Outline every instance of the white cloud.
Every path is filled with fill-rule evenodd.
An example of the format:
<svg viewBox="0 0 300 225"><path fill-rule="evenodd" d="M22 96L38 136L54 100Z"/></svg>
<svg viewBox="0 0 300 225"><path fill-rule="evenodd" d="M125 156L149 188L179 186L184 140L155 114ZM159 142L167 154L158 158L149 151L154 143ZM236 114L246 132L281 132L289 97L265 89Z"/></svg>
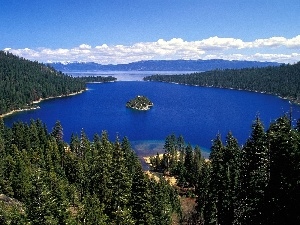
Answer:
<svg viewBox="0 0 300 225"><path fill-rule="evenodd" d="M241 39L227 38L220 38L216 36L215 37L211 37L207 39L205 39L201 41L195 42L199 44L199 48L206 50L224 50L233 48L236 49L241 49L246 47L247 43L242 41Z"/></svg>
<svg viewBox="0 0 300 225"><path fill-rule="evenodd" d="M275 47L284 46L286 42L287 44L287 39L283 37L272 37L268 39L259 39L255 40L252 44L253 44L253 47Z"/></svg>
<svg viewBox="0 0 300 225"><path fill-rule="evenodd" d="M289 39L284 37L272 37L265 39L257 39L253 41L247 42L240 39L232 38L210 37L206 39L193 41L186 41L180 38L174 38L170 40L159 39L155 42L139 42L132 45L113 45L103 44L93 47L88 44L82 44L77 47L68 49L64 48L53 49L47 48L41 48L33 49L27 48L21 49L5 48L4 50L28 59L43 62L53 62L57 61L66 62L78 61L85 62L91 61L106 64L110 64L127 63L140 60L159 59L209 59L216 58L232 60L246 60L269 61L273 61L289 63L300 61L300 53L298 53L300 48L300 35Z"/></svg>
<svg viewBox="0 0 300 225"><path fill-rule="evenodd" d="M91 49L91 46L86 44L82 44L78 47L81 49Z"/></svg>
<svg viewBox="0 0 300 225"><path fill-rule="evenodd" d="M270 47L276 48L277 47L284 47L294 49L300 48L300 35L297 36L290 39L288 39L284 37L273 37L266 39L258 39L251 43L250 45L255 48Z"/></svg>
<svg viewBox="0 0 300 225"><path fill-rule="evenodd" d="M300 48L300 35L299 35L295 37L288 40L287 39L287 44L286 46L290 48L294 48L299 50Z"/></svg>

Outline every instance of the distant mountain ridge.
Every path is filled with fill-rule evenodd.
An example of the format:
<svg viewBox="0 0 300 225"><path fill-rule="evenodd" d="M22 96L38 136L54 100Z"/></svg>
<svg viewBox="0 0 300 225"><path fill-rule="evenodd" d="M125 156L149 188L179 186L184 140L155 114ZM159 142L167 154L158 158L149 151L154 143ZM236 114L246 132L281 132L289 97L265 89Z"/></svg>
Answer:
<svg viewBox="0 0 300 225"><path fill-rule="evenodd" d="M65 72L72 71L207 71L217 69L237 69L255 67L278 66L282 64L274 62L245 61L233 60L214 59L209 60L148 60L129 63L128 64L104 65L93 62L76 62L64 63L58 62L49 64L57 70Z"/></svg>

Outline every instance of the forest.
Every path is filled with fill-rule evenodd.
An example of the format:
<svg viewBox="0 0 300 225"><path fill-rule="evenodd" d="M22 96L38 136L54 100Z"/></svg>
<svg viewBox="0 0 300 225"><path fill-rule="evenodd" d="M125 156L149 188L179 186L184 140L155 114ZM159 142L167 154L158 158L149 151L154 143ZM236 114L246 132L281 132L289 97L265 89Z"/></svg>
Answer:
<svg viewBox="0 0 300 225"><path fill-rule="evenodd" d="M300 103L300 62L292 65L291 64L276 66L271 66L260 68L255 68L233 69L215 70L198 73L194 73L187 75L154 75L143 78L147 81L154 81L169 82L183 84L211 87L228 88L243 90L253 91L276 95L290 100L296 103Z"/></svg>
<svg viewBox="0 0 300 225"><path fill-rule="evenodd" d="M91 142L82 130L79 136L75 134L71 137L70 145L63 141L63 128L58 120L54 125L50 133L40 120L32 120L29 124L17 122L10 128L5 126L2 119L0 119L0 224L116 224L120 225L141 224L171 224L171 221L180 220L180 206L176 191L163 179L156 181L144 174L140 162L130 146L129 140L125 137L121 140L116 136L114 143L110 141L107 132L103 131L100 135L95 134Z"/></svg>
<svg viewBox="0 0 300 225"><path fill-rule="evenodd" d="M56 70L48 65L24 59L7 52L1 51L0 52L0 115L15 110L32 108L33 102L52 97L65 96L85 90L87 82L107 82L117 80L113 77L88 77L74 78Z"/></svg>
<svg viewBox="0 0 300 225"><path fill-rule="evenodd" d="M184 224L222 225L235 224L243 225L264 224L300 224L299 210L300 206L300 119L293 128L289 116L284 115L272 123L266 131L262 122L258 116L253 123L250 138L241 146L230 131L223 141L221 134L217 134L212 143L209 159L204 159L201 154L201 149L197 146L193 147L189 144L185 144L183 136L176 137L173 133L167 137L164 145L165 152L161 158L158 154L150 159L152 170L170 176L176 176L178 193L195 199L196 204L194 209L187 218L183 218Z"/></svg>
<svg viewBox="0 0 300 225"><path fill-rule="evenodd" d="M221 134L217 134L212 144L209 159L204 159L198 146L187 145L182 136L177 137L173 134L166 137L163 156L155 155L151 157L151 170L160 179L156 180L143 171L139 160L132 149L129 140L125 136L121 141L117 135L114 142L110 141L107 132L103 131L100 135L95 134L93 140L89 140L83 129L79 135L73 134L69 145L63 141L63 128L58 120L49 133L41 120L31 120L29 124L17 121L11 128L4 125L3 119L0 120L0 224L151 224L201 224L205 225L230 224L300 224L300 119L294 127L289 116L285 115L274 121L266 131L261 120L257 117L252 125L252 133L246 142L241 146L230 131L223 141ZM182 214L181 199L191 199L196 202L195 206L190 212ZM174 176L177 181L175 186L171 186L163 177Z"/></svg>

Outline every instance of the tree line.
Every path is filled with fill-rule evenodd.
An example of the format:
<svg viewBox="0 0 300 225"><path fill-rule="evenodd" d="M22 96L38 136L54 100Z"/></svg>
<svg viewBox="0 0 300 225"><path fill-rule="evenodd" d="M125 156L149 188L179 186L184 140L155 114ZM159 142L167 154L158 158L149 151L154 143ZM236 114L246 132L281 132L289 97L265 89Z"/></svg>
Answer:
<svg viewBox="0 0 300 225"><path fill-rule="evenodd" d="M84 83L88 83L99 82L99 83L106 82L112 82L117 80L118 79L112 76L105 76L107 77L99 76L83 76L81 77L77 77L75 78L84 82Z"/></svg>
<svg viewBox="0 0 300 225"><path fill-rule="evenodd" d="M300 119L295 127L292 126L290 116L283 116L270 124L269 128L265 131L263 124L258 117L253 123L251 135L244 145L240 146L230 131L224 141L218 133L212 144L209 159L204 159L198 146L193 148L190 144L185 144L182 136L171 135L166 138L165 145L165 152L162 157L157 154L150 159L152 170L176 177L178 187L185 191L184 195L194 196L197 203L193 215L189 219L189 224L215 225L219 224L223 225L232 224L242 225L265 224L300 224L299 210L300 206Z"/></svg>
<svg viewBox="0 0 300 225"><path fill-rule="evenodd" d="M236 224L242 225L253 224L299 224L300 218L298 211L300 204L300 119L294 127L289 116L282 116L273 122L266 131L259 117L253 122L251 134L242 147L230 131L223 140L218 133L212 144L209 159L203 159L200 147L186 144L182 136L177 137L173 134L166 137L163 156L157 155L151 158L152 169L156 172L177 177L177 187L173 189L161 176L159 181L150 178L143 172L140 162L130 146L129 140L125 137L121 140L117 136L114 142L110 141L107 132L103 131L101 135L95 134L91 142L82 129L79 135L73 134L69 145L63 141L63 128L58 120L49 133L41 120L31 120L29 124L18 122L7 128L0 118L0 224L170 224L175 221L183 223L178 194L196 198L197 204L190 217L183 224L207 224L211 225Z"/></svg>
<svg viewBox="0 0 300 225"><path fill-rule="evenodd" d="M117 80L113 77L83 77L75 78L57 71L49 65L45 65L36 61L33 62L4 51L0 51L0 115L12 111L27 108L31 108L34 101L51 97L64 96L68 95L72 93L76 93L86 89L86 82L104 82Z"/></svg>
<svg viewBox="0 0 300 225"><path fill-rule="evenodd" d="M69 145L63 141L63 128L58 120L50 133L40 120L31 120L29 124L18 122L13 124L11 128L5 126L1 118L0 121L0 224L116 224L120 225L141 224L170 224L173 218L180 220L180 206L176 191L163 179L156 181L148 177L143 171L139 160L131 148L129 140L125 137L120 141L117 136L115 142L110 141L107 132L103 131L100 135L95 134L91 142L82 130L80 135L73 134ZM10 201L1 201L6 198Z"/></svg>
<svg viewBox="0 0 300 225"><path fill-rule="evenodd" d="M280 96L291 100L298 103L300 102L300 62L292 65L291 64L276 66L271 66L260 68L229 69L219 70L215 70L185 75L154 75L143 78L147 81L153 81L172 82L182 84L205 86L210 86L224 88L229 88L253 91L261 92Z"/></svg>

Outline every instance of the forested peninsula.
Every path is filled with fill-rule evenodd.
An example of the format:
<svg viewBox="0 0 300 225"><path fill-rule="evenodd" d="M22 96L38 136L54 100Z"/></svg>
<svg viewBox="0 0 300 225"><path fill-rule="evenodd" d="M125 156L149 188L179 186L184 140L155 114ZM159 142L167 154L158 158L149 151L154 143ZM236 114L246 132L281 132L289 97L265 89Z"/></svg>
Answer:
<svg viewBox="0 0 300 225"><path fill-rule="evenodd" d="M272 66L261 68L230 69L208 71L199 73L194 73L187 75L156 75L145 77L144 80L149 81L156 81L169 82L181 84L204 86L209 87L230 88L240 90L245 90L259 92L276 95L280 97L288 99L295 103L300 103L300 62L292 65L288 64L279 66Z"/></svg>
<svg viewBox="0 0 300 225"><path fill-rule="evenodd" d="M77 77L75 78L56 70L51 66L36 62L31 61L14 55L8 52L0 51L0 116L10 112L19 111L35 108L36 107L32 104L40 101L40 100L57 97L66 96L73 94L79 93L86 89L86 83L91 82L107 82L114 81L117 79L111 76L105 77L97 76Z"/></svg>
<svg viewBox="0 0 300 225"><path fill-rule="evenodd" d="M52 97L61 96L65 96L70 94L79 92L85 89L85 84L83 81L73 78L55 70L53 68L37 62L33 62L4 51L0 51L0 81L1 79L0 88L0 115L15 110L24 109L32 107L33 102Z"/></svg>

